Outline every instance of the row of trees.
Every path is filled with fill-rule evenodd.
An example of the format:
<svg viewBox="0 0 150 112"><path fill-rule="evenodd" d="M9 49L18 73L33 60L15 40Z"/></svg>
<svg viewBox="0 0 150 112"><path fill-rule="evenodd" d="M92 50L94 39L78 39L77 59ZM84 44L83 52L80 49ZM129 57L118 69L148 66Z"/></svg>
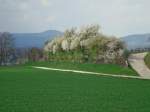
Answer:
<svg viewBox="0 0 150 112"><path fill-rule="evenodd" d="M79 29L74 28L64 31L64 35L55 38L46 42L44 47L44 51L43 53L43 49L37 48L15 48L14 44L14 40L11 35L10 33L0 33L0 65L13 64L17 64L24 63L28 61L38 61L42 60L59 61L66 61L81 62L102 63L113 63L122 65L126 65L126 61L125 61L128 55L124 48L125 48L124 43L119 39L115 37L110 37L103 34L99 32L100 27L97 25L92 25L84 27L83 27Z"/></svg>
<svg viewBox="0 0 150 112"><path fill-rule="evenodd" d="M20 64L24 63L28 61L38 61L43 59L43 49L38 48L34 47L36 48L15 48L14 41L14 40L11 34L7 32L3 32L5 33L0 33L0 65L7 65L16 64Z"/></svg>
<svg viewBox="0 0 150 112"><path fill-rule="evenodd" d="M89 25L91 26L87 26L80 29L73 28L69 30L66 30L63 36L59 37L56 37L55 39L47 41L45 44L44 50L47 54L47 58L49 58L49 60L66 61L86 62L103 63L113 63L125 65L124 50L124 45L122 41L114 37L109 37L99 32L99 28L101 28L97 25Z"/></svg>
<svg viewBox="0 0 150 112"><path fill-rule="evenodd" d="M18 64L23 64L29 61L35 62L38 61L43 61L44 59L43 49L34 47L30 48L17 48L15 51L17 52L15 53L16 55L15 63Z"/></svg>

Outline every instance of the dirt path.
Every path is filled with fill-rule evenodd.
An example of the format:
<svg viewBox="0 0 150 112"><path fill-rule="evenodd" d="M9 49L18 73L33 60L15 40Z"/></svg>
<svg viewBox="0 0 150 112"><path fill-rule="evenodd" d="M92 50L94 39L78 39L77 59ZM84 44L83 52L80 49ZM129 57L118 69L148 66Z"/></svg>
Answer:
<svg viewBox="0 0 150 112"><path fill-rule="evenodd" d="M135 71L137 71L137 72L141 77L150 79L150 69L145 65L144 58L145 57L147 53L138 53L136 54L132 54L130 55L128 60L129 60L130 65L132 66Z"/></svg>
<svg viewBox="0 0 150 112"><path fill-rule="evenodd" d="M121 75L107 74L94 72L82 71L75 70L61 69L51 68L45 67L31 66L34 68L46 70L58 71L65 72L71 72L75 73L88 74L92 74L100 76L105 76L114 77L125 78L138 79L148 79L148 78L137 76L133 76Z"/></svg>

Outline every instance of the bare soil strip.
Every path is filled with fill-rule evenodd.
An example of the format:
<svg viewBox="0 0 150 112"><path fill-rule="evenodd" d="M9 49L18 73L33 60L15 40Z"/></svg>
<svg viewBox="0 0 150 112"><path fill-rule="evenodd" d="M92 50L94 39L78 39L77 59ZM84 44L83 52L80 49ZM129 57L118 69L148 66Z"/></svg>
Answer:
<svg viewBox="0 0 150 112"><path fill-rule="evenodd" d="M84 74L92 74L100 76L107 76L114 77L125 78L138 79L150 79L150 78L141 77L137 76L133 76L121 75L107 74L94 72L82 71L75 70L61 69L51 68L45 67L31 66L34 68L46 70L58 71L67 72L79 73Z"/></svg>
<svg viewBox="0 0 150 112"><path fill-rule="evenodd" d="M137 72L141 77L150 79L150 70L146 65L144 61L144 59L147 54L148 53L139 53L135 54L132 54L130 55L128 60L130 64L135 71L137 71Z"/></svg>

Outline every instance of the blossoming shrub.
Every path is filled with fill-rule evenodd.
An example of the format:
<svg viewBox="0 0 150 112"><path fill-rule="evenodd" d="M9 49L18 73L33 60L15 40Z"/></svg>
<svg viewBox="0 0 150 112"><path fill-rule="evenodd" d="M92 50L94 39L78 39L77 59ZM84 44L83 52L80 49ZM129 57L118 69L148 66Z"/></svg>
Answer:
<svg viewBox="0 0 150 112"><path fill-rule="evenodd" d="M75 28L69 29L71 30L66 30L63 36L55 38L55 39L47 41L45 45L44 50L48 56L49 60L52 61L63 61L82 62L101 63L113 63L118 64L125 65L125 60L123 57L124 45L122 41L121 43L121 40L115 37L109 37L99 32L99 26L97 25L91 25L78 29L77 31Z"/></svg>

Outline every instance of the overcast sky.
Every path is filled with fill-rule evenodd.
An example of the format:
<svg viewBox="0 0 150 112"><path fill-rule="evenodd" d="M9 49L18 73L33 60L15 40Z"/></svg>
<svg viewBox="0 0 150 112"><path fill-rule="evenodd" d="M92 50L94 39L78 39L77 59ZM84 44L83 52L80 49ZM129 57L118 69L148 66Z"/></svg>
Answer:
<svg viewBox="0 0 150 112"><path fill-rule="evenodd" d="M40 32L53 29L63 31L67 28L80 26L90 24L97 24L101 25L102 29L103 32L109 35L123 36L125 35L137 33L150 33L150 0L0 0L0 31L19 32Z"/></svg>

